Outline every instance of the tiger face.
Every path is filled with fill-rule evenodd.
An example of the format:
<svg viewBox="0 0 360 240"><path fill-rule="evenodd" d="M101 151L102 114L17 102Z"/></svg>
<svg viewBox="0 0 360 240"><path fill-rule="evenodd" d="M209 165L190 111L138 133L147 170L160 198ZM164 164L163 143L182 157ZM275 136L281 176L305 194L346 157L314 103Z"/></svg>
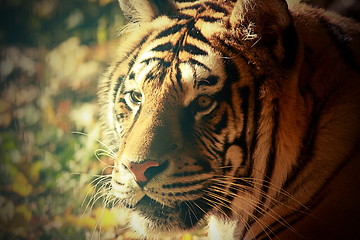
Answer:
<svg viewBox="0 0 360 240"><path fill-rule="evenodd" d="M296 232L284 218L292 220L309 208L304 205L310 202L343 163L346 153L351 151L360 133L360 117L355 110L360 104L350 97L360 94L359 88L352 80L358 78L357 72L351 68L358 63L347 60L340 64L343 68L326 68L317 65L318 56L324 56L326 51L313 41L313 31L308 32L307 26L317 18L322 19L313 24L324 36L321 40L338 55L331 59L340 59L343 55L337 50L339 42L333 45L330 31L345 33L341 28L341 24L330 23L327 15L320 11L311 10L312 15L305 15L303 7L291 14L285 1L256 0L238 1L219 0L215 1L135 1L120 1L120 6L128 18L135 20L123 36L118 57L101 82L99 96L101 108L101 118L105 128L104 138L116 154L111 182L112 192L120 204L128 209L132 227L143 236L155 239L192 229L205 220L209 220L209 236L214 239L244 239L269 238L285 227ZM327 129L341 129L332 133L333 138L328 138ZM318 25L321 21L327 24L325 30ZM352 49L356 49L350 43L346 42ZM341 115L334 117L333 111ZM348 91L354 93L340 95ZM329 143L337 148L329 148Z"/></svg>
<svg viewBox="0 0 360 240"><path fill-rule="evenodd" d="M114 77L118 78L119 86L114 92L113 120L118 140L119 148L113 172L112 187L115 194L125 206L132 209L133 224L148 236L150 229L166 232L171 229L186 230L197 224L214 206L211 194L211 188L218 187L214 179L232 170L233 166L228 151L235 140L239 141L244 128L244 114L242 110L234 107L246 104L241 98L241 83L234 81L239 73L236 66L227 60L223 53L217 50L207 39L202 31L203 16L199 15L196 19L173 18L170 26L158 27L156 22L151 25L155 26L142 44L128 57L132 61L119 64L118 69L126 68L127 72L123 75L114 72ZM237 149L240 155L235 157L241 158L241 150ZM247 88L242 90L247 94ZM246 71L241 74L246 76Z"/></svg>
<svg viewBox="0 0 360 240"><path fill-rule="evenodd" d="M251 173L251 155L249 151L256 137L251 127L257 122L253 109L257 107L254 101L255 96L261 94L255 88L254 76L256 69L251 60L238 52L235 56L220 43L226 41L229 33L224 20L229 19L234 3L221 4L210 2L180 5L172 17L163 16L142 24L137 30L126 35L121 58L114 65L109 72L108 80L103 87L103 94L106 94L107 101L104 105L109 134L117 154L112 175L112 191L124 206L130 209L130 217L133 228L146 237L157 237L162 234L186 231L199 224L214 211L219 215L228 217L232 215L232 200L237 191L234 185L226 182L226 178L236 177L235 184L239 184L239 177L249 177ZM250 197L250 193L243 193L245 198Z"/></svg>

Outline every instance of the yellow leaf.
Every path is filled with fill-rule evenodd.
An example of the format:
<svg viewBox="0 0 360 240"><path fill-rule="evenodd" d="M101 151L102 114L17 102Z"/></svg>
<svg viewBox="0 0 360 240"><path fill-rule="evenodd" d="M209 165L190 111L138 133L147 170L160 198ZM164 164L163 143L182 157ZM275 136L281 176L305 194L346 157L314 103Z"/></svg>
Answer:
<svg viewBox="0 0 360 240"><path fill-rule="evenodd" d="M98 207L100 208L95 209L94 213L100 227L106 228L116 226L117 224L116 218L115 214L108 209L106 208Z"/></svg>
<svg viewBox="0 0 360 240"><path fill-rule="evenodd" d="M13 182L11 186L12 191L16 193L22 197L26 197L29 196L33 189L32 185L30 185L24 174L20 173L18 173L15 177Z"/></svg>
<svg viewBox="0 0 360 240"><path fill-rule="evenodd" d="M184 234L181 238L181 240L192 240L192 235L187 233L188 234Z"/></svg>
<svg viewBox="0 0 360 240"><path fill-rule="evenodd" d="M37 182L39 180L40 172L41 169L43 164L41 164L43 163L39 161L32 164L32 165L29 172L29 175L32 181Z"/></svg>
<svg viewBox="0 0 360 240"><path fill-rule="evenodd" d="M95 187L89 184L85 185L85 186L81 188L80 193L79 195L81 196L85 196L85 197L89 196L93 196L95 193Z"/></svg>
<svg viewBox="0 0 360 240"><path fill-rule="evenodd" d="M32 213L30 209L29 210L28 206L24 205L20 205L15 208L15 214L18 214L22 216L26 223L30 222L30 221L32 217Z"/></svg>
<svg viewBox="0 0 360 240"><path fill-rule="evenodd" d="M96 226L96 223L95 219L88 215L83 215L79 216L73 215L69 213L67 215L65 212L65 218L67 223L71 225L83 228L92 229Z"/></svg>

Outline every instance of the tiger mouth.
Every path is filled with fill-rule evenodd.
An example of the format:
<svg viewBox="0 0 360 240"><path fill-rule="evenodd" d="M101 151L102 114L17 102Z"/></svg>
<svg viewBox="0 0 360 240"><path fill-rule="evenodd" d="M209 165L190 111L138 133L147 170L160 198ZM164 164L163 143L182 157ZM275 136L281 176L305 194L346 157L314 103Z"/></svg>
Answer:
<svg viewBox="0 0 360 240"><path fill-rule="evenodd" d="M187 230L192 228L200 222L211 208L203 199L198 199L196 200L179 202L173 207L166 206L145 195L136 205L132 207L128 207L139 213L143 217L154 224L159 228L169 228L169 226L173 226L181 229L182 230Z"/></svg>

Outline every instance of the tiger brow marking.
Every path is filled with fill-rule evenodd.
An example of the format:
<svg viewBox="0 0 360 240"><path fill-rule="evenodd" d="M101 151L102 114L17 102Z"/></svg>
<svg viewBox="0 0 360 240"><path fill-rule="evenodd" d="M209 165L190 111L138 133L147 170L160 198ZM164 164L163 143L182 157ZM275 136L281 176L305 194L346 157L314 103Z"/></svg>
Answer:
<svg viewBox="0 0 360 240"><path fill-rule="evenodd" d="M124 98L120 98L118 102L119 103L123 103L125 105L126 109L126 110L131 111L132 110L128 105L125 99Z"/></svg>
<svg viewBox="0 0 360 240"><path fill-rule="evenodd" d="M221 19L222 18L217 18L210 16L203 16L199 17L199 18L206 22L215 22Z"/></svg>
<svg viewBox="0 0 360 240"><path fill-rule="evenodd" d="M169 42L166 43L158 45L155 47L151 49L151 51L162 52L166 51L170 51L174 46Z"/></svg>
<svg viewBox="0 0 360 240"><path fill-rule="evenodd" d="M219 77L214 75L211 75L205 79L198 81L197 84L198 87L203 86L212 86L217 84L218 82Z"/></svg>
<svg viewBox="0 0 360 240"><path fill-rule="evenodd" d="M129 76L129 80L135 80L135 73L133 72L131 72Z"/></svg>
<svg viewBox="0 0 360 240"><path fill-rule="evenodd" d="M324 27L332 40L333 40L335 45L340 49L340 55L344 60L344 61L350 68L354 70L358 73L360 73L360 67L356 61L356 57L353 52L349 44L351 41L351 37L346 33L344 31L339 25L333 24L323 17L321 19L320 17L320 22Z"/></svg>
<svg viewBox="0 0 360 240"><path fill-rule="evenodd" d="M175 24L175 25L171 27L164 30L158 34L155 38L156 39L158 39L169 36L170 35L180 31L185 25L186 24Z"/></svg>
<svg viewBox="0 0 360 240"><path fill-rule="evenodd" d="M219 5L212 2L205 2L205 4L211 8L211 9L217 11L215 12L220 12L226 14L230 13L224 8Z"/></svg>
<svg viewBox="0 0 360 240"><path fill-rule="evenodd" d="M192 22L191 26L192 24L190 31L188 31L188 35L193 38L197 40L201 41L207 44L209 44L208 40L206 39L199 29L196 28Z"/></svg>
<svg viewBox="0 0 360 240"><path fill-rule="evenodd" d="M209 67L202 63L197 60L196 60L192 58L191 58L187 61L192 64L201 66L202 67L208 71L211 72L211 69Z"/></svg>
<svg viewBox="0 0 360 240"><path fill-rule="evenodd" d="M167 61L164 60L164 59L157 57L151 57L147 59L141 61L140 63L144 63L148 65L151 61L158 61L160 65L166 68L170 66L171 64L171 62Z"/></svg>
<svg viewBox="0 0 360 240"><path fill-rule="evenodd" d="M121 85L122 84L125 77L124 75L120 76L119 76L116 82L112 96L112 101L114 102L116 99L117 92L118 92ZM114 108L113 110L115 110Z"/></svg>
<svg viewBox="0 0 360 240"><path fill-rule="evenodd" d="M199 55L207 56L208 54L207 52L192 44L188 43L187 43L183 46L183 50L190 53L190 54Z"/></svg>
<svg viewBox="0 0 360 240"><path fill-rule="evenodd" d="M188 10L198 10L198 13L200 13L204 11L202 4L195 4L195 5L184 7L179 9L179 11Z"/></svg>
<svg viewBox="0 0 360 240"><path fill-rule="evenodd" d="M195 2L199 0L175 0L175 2L183 3L188 2Z"/></svg>

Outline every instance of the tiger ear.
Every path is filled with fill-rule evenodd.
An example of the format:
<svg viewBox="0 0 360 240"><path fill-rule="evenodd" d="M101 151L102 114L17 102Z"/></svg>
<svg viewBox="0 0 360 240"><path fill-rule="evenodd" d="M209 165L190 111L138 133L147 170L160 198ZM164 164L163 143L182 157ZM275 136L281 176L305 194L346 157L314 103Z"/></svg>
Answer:
<svg viewBox="0 0 360 240"><path fill-rule="evenodd" d="M170 15L176 8L174 2L171 0L119 0L120 7L128 21L135 22L142 22L149 21L160 15Z"/></svg>
<svg viewBox="0 0 360 240"><path fill-rule="evenodd" d="M285 0L237 0L230 17L230 24L233 29L242 29L242 39L253 39L256 41L256 45L264 46L272 52L279 62L290 65L295 58L297 47L297 35L289 9Z"/></svg>

